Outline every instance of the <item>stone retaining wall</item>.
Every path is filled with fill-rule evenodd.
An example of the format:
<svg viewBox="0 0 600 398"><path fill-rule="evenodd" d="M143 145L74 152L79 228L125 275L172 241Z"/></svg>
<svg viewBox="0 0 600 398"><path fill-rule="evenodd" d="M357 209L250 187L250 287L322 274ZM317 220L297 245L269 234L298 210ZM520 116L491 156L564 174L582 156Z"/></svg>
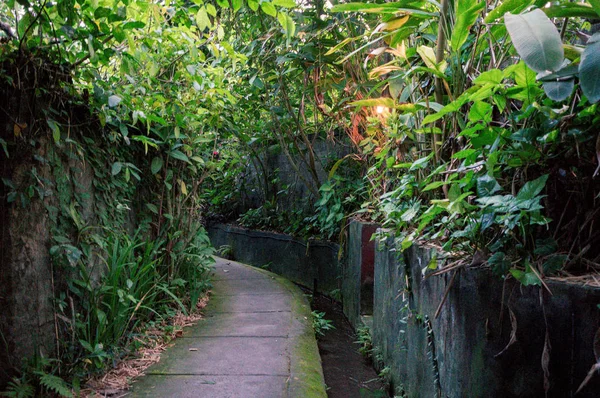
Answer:
<svg viewBox="0 0 600 398"><path fill-rule="evenodd" d="M333 243L317 241L301 241L287 235L270 232L248 230L243 228L230 225L216 224L207 228L212 243L215 248L228 247L225 251L233 260L264 268L283 276L296 283L329 296L335 296L341 287L340 272L341 265L338 259L339 245Z"/></svg>
<svg viewBox="0 0 600 398"><path fill-rule="evenodd" d="M416 245L402 253L392 237L380 238L375 242L373 284L373 320L372 331L375 356L382 360L380 367L388 367L391 382L398 395L412 397L545 397L545 380L542 358L547 358L548 397L571 397L596 360L594 356L594 339L600 325L600 289L551 281L547 282L552 294L537 286L524 287L514 280L505 282L484 268L458 270L449 289L454 273L425 278L423 271L434 254L432 250ZM303 242L285 235L247 230L222 224L207 228L215 247L228 245L233 259L257 266L268 265L268 269L300 284L329 295L340 288L344 311L355 328L361 324L361 315L365 313L365 283L369 278L370 262L368 252L371 225L354 222L349 225L345 261L338 261L339 245L322 242ZM600 375L596 375L577 397L600 397ZM436 319L436 313L447 291L447 297ZM509 345L513 332L516 340Z"/></svg>
<svg viewBox="0 0 600 398"><path fill-rule="evenodd" d="M433 255L434 251L415 245L402 253L393 238L383 238L376 253L373 342L385 365L390 367L393 386L411 397L429 396L460 397L545 397L543 359L547 353L548 363L548 397L569 397L573 395L595 361L593 349L594 339L600 325L600 289L550 281L546 282L552 293L537 286L524 287L514 280L504 282L486 269L462 269L457 272L438 317L435 314L452 279L453 271L444 275L425 278L422 272ZM596 375L577 397L600 397L600 375ZM517 341L509 345L513 331Z"/></svg>

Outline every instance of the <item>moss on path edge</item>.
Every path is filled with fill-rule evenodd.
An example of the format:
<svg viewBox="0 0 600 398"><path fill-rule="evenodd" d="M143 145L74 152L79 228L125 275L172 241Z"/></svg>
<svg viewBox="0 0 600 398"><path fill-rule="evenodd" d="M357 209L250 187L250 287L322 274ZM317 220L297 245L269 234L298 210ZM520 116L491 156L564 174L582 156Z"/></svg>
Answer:
<svg viewBox="0 0 600 398"><path fill-rule="evenodd" d="M290 336L293 341L290 356L290 378L287 384L287 398L306 397L314 398L321 397L326 398L327 396L320 356L312 324L312 313L310 305L304 293L292 282L283 277L268 271L242 263L238 263L258 272L265 274L283 285L293 297L292 322L301 324L296 330L302 330L301 334Z"/></svg>

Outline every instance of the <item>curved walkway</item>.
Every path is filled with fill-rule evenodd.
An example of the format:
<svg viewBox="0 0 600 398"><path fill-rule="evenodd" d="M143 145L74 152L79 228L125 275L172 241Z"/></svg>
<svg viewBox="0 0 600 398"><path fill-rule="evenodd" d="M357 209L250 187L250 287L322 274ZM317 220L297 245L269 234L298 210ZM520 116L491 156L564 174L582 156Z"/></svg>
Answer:
<svg viewBox="0 0 600 398"><path fill-rule="evenodd" d="M326 397L319 354L311 323L311 311L308 302L300 289L290 282L274 274L242 264L217 258L213 280L213 293L205 312L207 316L196 325L187 329L183 337L176 340L173 346L164 352L159 362L148 369L145 376L134 383L130 397L193 397L222 398L226 397L265 398Z"/></svg>

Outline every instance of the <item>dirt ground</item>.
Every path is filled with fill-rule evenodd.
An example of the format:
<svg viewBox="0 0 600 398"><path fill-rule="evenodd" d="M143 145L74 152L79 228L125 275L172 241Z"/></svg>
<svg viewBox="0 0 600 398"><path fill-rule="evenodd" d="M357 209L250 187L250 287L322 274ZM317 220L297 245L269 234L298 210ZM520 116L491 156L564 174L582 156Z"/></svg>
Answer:
<svg viewBox="0 0 600 398"><path fill-rule="evenodd" d="M321 355L325 381L328 388L327 392L329 398L366 398L385 397L389 396L372 365L358 351L359 345L355 343L357 338L351 326L344 315L340 304L326 297L319 295L315 295L312 302L313 310L326 313L325 318L334 322L335 329L326 331L324 336L318 339L319 350Z"/></svg>

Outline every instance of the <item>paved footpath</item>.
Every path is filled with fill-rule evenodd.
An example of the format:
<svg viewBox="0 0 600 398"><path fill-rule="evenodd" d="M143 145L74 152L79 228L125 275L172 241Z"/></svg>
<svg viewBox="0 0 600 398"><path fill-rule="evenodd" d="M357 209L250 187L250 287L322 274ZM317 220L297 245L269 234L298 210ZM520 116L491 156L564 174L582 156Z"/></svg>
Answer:
<svg viewBox="0 0 600 398"><path fill-rule="evenodd" d="M183 337L175 340L174 344L163 353L160 362L149 368L144 376L134 383L129 397L140 397L273 398L297 398L326 397L321 365L317 346L311 324L311 310L306 298L300 289L290 282L274 274L242 264L217 258L214 273L212 295L205 312L206 317L196 325L186 329Z"/></svg>

